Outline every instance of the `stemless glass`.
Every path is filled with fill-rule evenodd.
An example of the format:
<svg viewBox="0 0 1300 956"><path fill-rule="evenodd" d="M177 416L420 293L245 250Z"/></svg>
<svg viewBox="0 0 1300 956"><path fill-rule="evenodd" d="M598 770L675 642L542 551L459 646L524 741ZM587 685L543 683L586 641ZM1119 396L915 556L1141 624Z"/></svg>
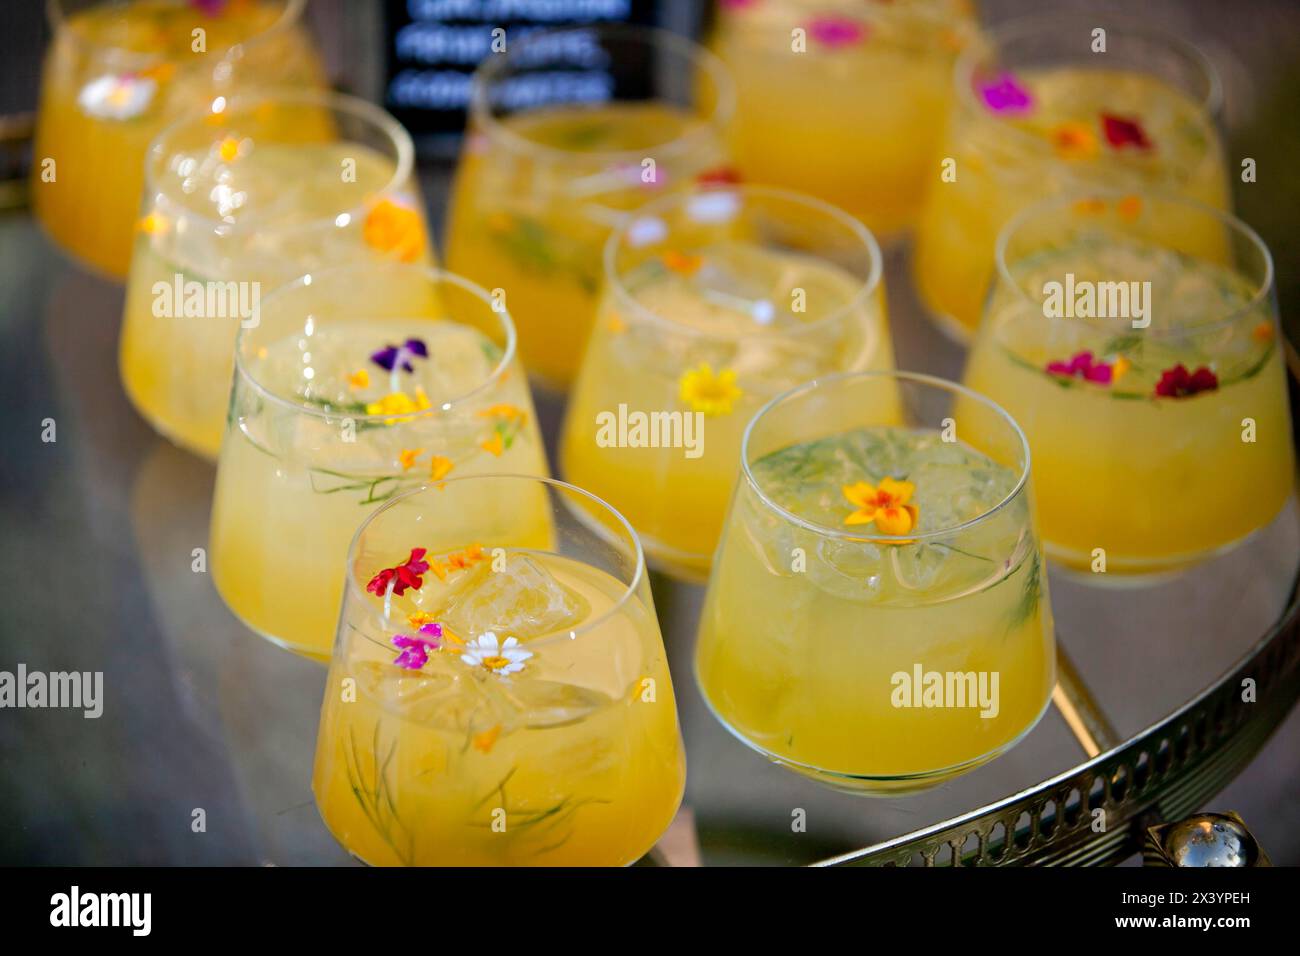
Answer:
<svg viewBox="0 0 1300 956"><path fill-rule="evenodd" d="M319 88L325 85L324 71L301 21L305 0L252 0L248 2L185 2L181 0L134 0L125 3L102 0L46 0L54 40L46 54L34 149L32 196L35 215L55 242L82 262L119 280L127 275L142 183L142 169L148 144L170 120L208 110L214 100L266 86Z"/></svg>
<svg viewBox="0 0 1300 956"><path fill-rule="evenodd" d="M652 562L678 576L701 581L707 574L737 473L743 431L750 418L771 397L809 379L838 371L893 368L893 355L885 313L880 251L873 237L856 219L814 198L783 190L746 186L703 188L661 198L638 213L611 236L605 251L606 292L569 405L560 451L565 477L614 503L637 528Z"/></svg>
<svg viewBox="0 0 1300 956"><path fill-rule="evenodd" d="M993 274L994 247L999 230L1018 211L1035 200L1066 191L1101 189L1170 191L1226 210L1230 201L1219 136L1212 120L1222 98L1218 76L1208 59L1190 43L1140 27L1107 24L1104 53L1096 52L1098 23L1092 15L1051 16L1014 23L994 31L963 54L955 70L956 97L942 156L955 161L951 175L931 187L918 230L914 261L915 281L930 314L946 331L965 342L976 331L983 295Z"/></svg>
<svg viewBox="0 0 1300 956"><path fill-rule="evenodd" d="M671 680L636 534L618 513L578 488L556 481L512 475L457 478L399 496L372 515L357 534L347 559L347 583L321 717L313 785L320 814L337 840L359 859L374 865L616 865L632 863L650 849L674 817L684 789L685 763ZM403 588L392 584L403 569L416 576Z"/></svg>
<svg viewBox="0 0 1300 956"><path fill-rule="evenodd" d="M1012 219L998 241L997 276L966 373L966 383L1003 404L1024 428L1033 451L1039 506L1047 554L1073 568L1095 572L1100 582L1184 567L1232 546L1275 517L1293 491L1294 463L1284 364L1280 350L1271 255L1256 233L1233 216L1175 197L1097 194L1041 201Z"/></svg>
<svg viewBox="0 0 1300 956"><path fill-rule="evenodd" d="M566 389L573 376L594 317L601 276L601 249L611 230L632 210L660 192L701 179L731 179L722 138L735 100L730 80L715 57L689 40L666 31L629 25L602 25L536 33L510 46L509 52L488 57L474 76L469 127L453 191L446 244L449 267L492 289L503 289L519 327L521 354L532 376L551 389Z"/></svg>
<svg viewBox="0 0 1300 956"><path fill-rule="evenodd" d="M998 405L960 386L917 373L866 372L829 376L776 397L752 421L746 433L741 468L701 619L695 669L704 696L716 716L738 738L776 762L842 790L870 794L921 789L979 765L1011 747L1032 728L1046 708L1054 681L1054 640L1046 583L1030 498L1028 449L1020 429Z"/></svg>
<svg viewBox="0 0 1300 956"><path fill-rule="evenodd" d="M235 338L241 325L256 324L261 293L325 265L384 259L429 263L431 254L414 172L411 138L389 114L365 101L342 95L303 91L226 104L168 127L153 144L147 157L144 208L133 257L120 345L120 371L125 390L140 414L169 439L208 458L215 458L223 432Z"/></svg>
<svg viewBox="0 0 1300 956"><path fill-rule="evenodd" d="M864 3L859 0L766 0L760 3L722 2L712 45L737 80L738 98L734 145L738 165L747 180L807 190L860 218L880 237L890 237L915 224L934 166L952 98L951 71L957 56L978 28L969 0L921 0L900 4Z"/></svg>
<svg viewBox="0 0 1300 956"><path fill-rule="evenodd" d="M338 569L353 534L374 507L406 489L453 474L503 470L545 475L547 468L524 376L515 356L515 336L510 318L482 289L454 275L412 265L375 263L331 269L308 275L267 297L258 326L240 331L227 430L218 464L210 539L213 579L227 606L254 631L285 648L316 658L328 658L342 582Z"/></svg>

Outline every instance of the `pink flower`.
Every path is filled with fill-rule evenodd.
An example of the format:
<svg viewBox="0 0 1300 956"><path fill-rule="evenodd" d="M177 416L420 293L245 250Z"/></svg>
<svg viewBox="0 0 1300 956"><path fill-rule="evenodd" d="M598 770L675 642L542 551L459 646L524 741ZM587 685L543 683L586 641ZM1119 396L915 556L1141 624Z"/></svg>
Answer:
<svg viewBox="0 0 1300 956"><path fill-rule="evenodd" d="M428 660L428 653L440 648L442 633L441 626L435 622L420 628L421 633L428 634L429 638L415 637L399 634L392 638L391 643L402 651L393 662L401 668L416 670L421 669Z"/></svg>
<svg viewBox="0 0 1300 956"><path fill-rule="evenodd" d="M1218 378L1212 370L1204 366L1198 368L1192 373L1183 364L1179 363L1173 367L1162 372L1161 378L1155 387L1155 396L1178 398L1189 397L1204 391L1212 391L1218 388Z"/></svg>
<svg viewBox="0 0 1300 956"><path fill-rule="evenodd" d="M996 113L1021 114L1029 112L1033 107L1033 99L1029 92L1021 85L1011 72L1003 72L993 81L979 84L980 95L987 108Z"/></svg>
<svg viewBox="0 0 1300 956"><path fill-rule="evenodd" d="M1088 350L1076 354L1068 361L1052 361L1047 364L1046 370L1050 374L1082 379L1096 384L1107 385L1111 384L1113 377L1113 366L1108 363L1094 360L1093 354Z"/></svg>
<svg viewBox="0 0 1300 956"><path fill-rule="evenodd" d="M365 590L383 598L391 582L394 595L401 596L408 587L419 590L423 582L422 575L429 570L429 563L423 560L427 548L414 548L406 562L391 568L382 569L368 583Z"/></svg>
<svg viewBox="0 0 1300 956"><path fill-rule="evenodd" d="M867 32L864 26L858 21L847 17L825 16L813 19L809 24L808 31L814 41L830 48L835 48L852 45L864 39Z"/></svg>

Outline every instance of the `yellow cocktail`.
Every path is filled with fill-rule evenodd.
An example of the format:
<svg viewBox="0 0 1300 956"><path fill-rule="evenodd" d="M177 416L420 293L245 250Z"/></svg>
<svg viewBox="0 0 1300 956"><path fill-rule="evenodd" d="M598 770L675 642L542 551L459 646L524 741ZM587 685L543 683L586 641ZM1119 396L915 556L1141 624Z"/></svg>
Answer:
<svg viewBox="0 0 1300 956"><path fill-rule="evenodd" d="M1017 211L1039 198L1087 187L1127 191L1164 190L1225 209L1229 201L1221 145L1211 117L1219 99L1218 79L1211 65L1197 50L1171 38L1128 30L1110 29L1105 54L1090 52L1092 19L1016 24L994 32L987 46L971 50L960 59L956 72L957 98L941 155L954 163L948 170L933 169L934 180L918 230L914 260L915 279L926 306L945 329L965 341L976 330L983 298L993 274L994 245L998 232Z"/></svg>
<svg viewBox="0 0 1300 956"><path fill-rule="evenodd" d="M878 236L891 236L916 224L925 192L936 177L937 154L952 96L951 71L957 56L977 29L968 0L901 0L891 3L865 3L860 0L723 0L712 46L736 77L738 93L735 147L736 159L746 180L806 190L862 219Z"/></svg>
<svg viewBox="0 0 1300 956"><path fill-rule="evenodd" d="M701 690L716 715L739 738L778 763L837 787L856 792L891 792L926 787L993 758L1025 735L1046 708L1054 681L1054 643L1045 577L1029 499L1027 451L1016 425L989 401L939 380L909 373L833 376L778 397L754 421L746 437L745 464L718 552L700 625L696 664Z"/></svg>
<svg viewBox="0 0 1300 956"><path fill-rule="evenodd" d="M402 491L452 475L494 472L545 474L546 465L524 376L514 355L514 337L508 314L496 312L485 292L454 276L405 265L377 264L320 271L287 287L265 302L259 327L241 332L227 431L218 465L210 541L213 578L226 604L255 632L289 649L320 659L329 656L342 581L338 569L353 535L371 510Z"/></svg>
<svg viewBox="0 0 1300 956"><path fill-rule="evenodd" d="M999 277L966 374L967 384L1003 404L1025 428L1034 457L1039 509L1048 556L1098 576L1166 571L1193 563L1231 546L1275 517L1293 491L1294 466L1285 378L1272 290L1272 265L1267 249L1250 229L1231 217L1192 203L1154 197L1088 197L1047 201L1027 210L1009 224L999 246Z"/></svg>
<svg viewBox="0 0 1300 956"><path fill-rule="evenodd" d="M347 567L348 582L322 712L313 787L322 817L336 838L354 855L372 865L625 865L648 851L671 821L683 793L685 766L671 681L635 534L606 506L594 528L575 520L572 511L602 507L571 485L514 476L490 476L455 480L396 499L367 522L356 539ZM549 541L538 537L537 509L548 519Z"/></svg>
<svg viewBox="0 0 1300 956"><path fill-rule="evenodd" d="M173 119L210 110L214 101L263 87L321 87L326 82L315 51L300 22L305 0L234 0L191 4L174 0L78 3L57 1L49 3L54 39L46 57L33 158L32 200L37 218L56 242L86 264L117 279L126 277L141 193L144 160L150 141Z"/></svg>
<svg viewBox="0 0 1300 956"><path fill-rule="evenodd" d="M150 150L146 172L147 188L132 261L120 347L121 378L128 395L141 415L171 440L206 457L215 458L224 430L235 338L241 326L255 326L262 294L303 274L332 264L385 259L427 263L431 257L419 195L412 175L413 149L408 135L388 114L360 100L332 94L302 93L226 105L222 110L182 121L163 133Z"/></svg>
<svg viewBox="0 0 1300 956"><path fill-rule="evenodd" d="M684 187L696 180L728 176L721 132L731 113L731 81L711 55L683 38L659 30L613 26L546 32L512 45L507 54L490 57L475 76L470 123L453 191L446 247L449 267L491 289L501 289L519 326L521 354L531 374L548 387L565 390L573 376L594 317L601 280L601 249L610 232L634 209L667 189ZM537 82L550 97L541 102L511 94ZM571 70L572 84L553 88L544 81L557 70Z"/></svg>
<svg viewBox="0 0 1300 956"><path fill-rule="evenodd" d="M560 449L565 477L614 503L639 531L651 561L679 576L700 580L707 575L738 469L743 428L768 399L802 382L837 371L891 368L893 363L876 242L857 220L808 196L763 187L725 187L669 196L647 207L611 237L606 254L606 293L570 402Z"/></svg>

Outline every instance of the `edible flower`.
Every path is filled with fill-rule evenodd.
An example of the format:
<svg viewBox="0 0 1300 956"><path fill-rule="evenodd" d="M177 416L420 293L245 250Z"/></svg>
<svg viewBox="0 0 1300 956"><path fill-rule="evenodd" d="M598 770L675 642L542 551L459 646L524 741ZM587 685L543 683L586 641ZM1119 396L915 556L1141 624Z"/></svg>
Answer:
<svg viewBox="0 0 1300 956"><path fill-rule="evenodd" d="M474 667L482 667L501 676L522 671L525 661L533 656L532 652L523 649L516 638L512 637L507 638L504 643L499 643L496 633L488 631L466 645L461 657L462 662Z"/></svg>
<svg viewBox="0 0 1300 956"><path fill-rule="evenodd" d="M1155 395L1159 397L1181 398L1195 395L1202 392L1213 391L1218 388L1218 378L1212 370L1204 366L1199 367L1192 373L1183 364L1179 363L1173 367L1164 371L1155 387Z"/></svg>
<svg viewBox="0 0 1300 956"><path fill-rule="evenodd" d="M1095 155L1098 149L1097 138L1087 125L1075 122L1058 125L1050 135L1057 155L1066 159L1087 159Z"/></svg>
<svg viewBox="0 0 1300 956"><path fill-rule="evenodd" d="M815 42L831 48L836 48L853 45L866 37L867 32L863 24L856 20L847 17L829 16L813 18L808 27L808 34Z"/></svg>
<svg viewBox="0 0 1300 956"><path fill-rule="evenodd" d="M735 403L744 393L736 384L736 372L731 369L724 369L715 374L709 363L705 362L684 372L679 381L679 398L693 410L712 417L730 414Z"/></svg>
<svg viewBox="0 0 1300 956"><path fill-rule="evenodd" d="M1046 370L1049 374L1082 379L1095 384L1110 385L1115 378L1114 367L1111 363L1095 360L1092 351L1082 351L1074 355L1067 361L1051 361L1046 366Z"/></svg>
<svg viewBox="0 0 1300 956"><path fill-rule="evenodd" d="M1132 146L1141 150L1149 150L1153 145L1146 135L1144 129L1136 119L1128 119L1104 112L1101 116L1104 134L1108 143L1116 149Z"/></svg>
<svg viewBox="0 0 1300 956"><path fill-rule="evenodd" d="M919 515L918 507L908 503L915 489L914 483L906 481L897 481L890 477L884 477L876 488L864 481L842 487L842 491L846 499L858 509L845 518L845 524L854 525L874 523L882 533L890 535L908 534L916 525Z"/></svg>
<svg viewBox="0 0 1300 956"><path fill-rule="evenodd" d="M238 158L240 151L240 142L233 137L228 136L223 139L219 145L218 152L222 161L229 163Z"/></svg>
<svg viewBox="0 0 1300 956"><path fill-rule="evenodd" d="M1033 99L1029 92L1020 84L1011 72L1003 72L990 82L980 84L979 91L982 100L987 108L995 113L1008 114L1024 114L1033 109Z"/></svg>
<svg viewBox="0 0 1300 956"><path fill-rule="evenodd" d="M419 591L424 581L422 575L429 570L429 564L423 559L428 549L414 548L405 562L390 568L381 569L367 584L366 590L378 596L384 596L389 592L390 586L393 594L401 596L408 587Z"/></svg>
<svg viewBox="0 0 1300 956"><path fill-rule="evenodd" d="M376 402L366 403L366 413L370 415L395 416L424 410L429 408L431 403L422 388L417 387L415 400L408 396L403 392L399 391L392 392Z"/></svg>
<svg viewBox="0 0 1300 956"><path fill-rule="evenodd" d="M399 367L405 372L410 373L414 371L412 358L428 358L427 346L423 340L416 338L410 338L399 346L389 345L371 354L371 361L390 372Z"/></svg>
<svg viewBox="0 0 1300 956"><path fill-rule="evenodd" d="M439 455L433 455L430 464L430 478L435 481L441 480L453 469L453 463L451 459L447 457Z"/></svg>
<svg viewBox="0 0 1300 956"><path fill-rule="evenodd" d="M1252 330L1251 335L1254 340L1261 343L1267 343L1273 340L1274 334L1274 329L1273 325L1270 321L1264 320L1255 325Z"/></svg>
<svg viewBox="0 0 1300 956"><path fill-rule="evenodd" d="M370 382L369 373L365 368L361 368L347 377L349 388L353 390L360 390L368 387Z"/></svg>
<svg viewBox="0 0 1300 956"><path fill-rule="evenodd" d="M696 175L695 182L702 185L728 185L737 184L742 181L740 173L734 166L721 166L706 170Z"/></svg>
<svg viewBox="0 0 1300 956"><path fill-rule="evenodd" d="M511 404L502 403L494 405L476 412L479 417L495 418L511 422L525 423L527 419L527 413L519 407Z"/></svg>
<svg viewBox="0 0 1300 956"><path fill-rule="evenodd" d="M415 262L424 251L424 229L420 214L414 209L383 198L370 208L363 223L363 240L377 251L393 254L401 262Z"/></svg>
<svg viewBox="0 0 1300 956"><path fill-rule="evenodd" d="M434 623L436 619L433 615L428 612L422 611L417 611L407 616L407 622L413 629L418 630L426 625Z"/></svg>
<svg viewBox="0 0 1300 956"><path fill-rule="evenodd" d="M702 257L674 250L668 250L661 254L660 259L664 266L669 270L680 275L688 276L692 275L700 269L703 263Z"/></svg>
<svg viewBox="0 0 1300 956"><path fill-rule="evenodd" d="M475 748L486 754L490 751L499 737L502 730L502 724L497 724L488 730L473 736L472 743Z"/></svg>
<svg viewBox="0 0 1300 956"><path fill-rule="evenodd" d="M425 633L430 637L415 637L399 634L391 638L391 643L402 651L394 661L397 666L413 670L419 670L427 663L429 651L437 650L440 646L441 630L437 623L426 625Z"/></svg>
<svg viewBox="0 0 1300 956"><path fill-rule="evenodd" d="M1127 222L1133 222L1138 218L1142 211L1143 203L1141 197L1134 195L1126 195L1119 200L1116 206L1117 211L1121 219Z"/></svg>

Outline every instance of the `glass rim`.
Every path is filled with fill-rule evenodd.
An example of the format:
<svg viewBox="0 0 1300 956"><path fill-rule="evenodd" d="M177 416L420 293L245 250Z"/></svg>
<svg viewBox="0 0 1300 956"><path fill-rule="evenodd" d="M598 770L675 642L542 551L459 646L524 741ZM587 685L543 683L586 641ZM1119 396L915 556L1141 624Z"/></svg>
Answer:
<svg viewBox="0 0 1300 956"><path fill-rule="evenodd" d="M53 35L57 36L62 28L67 28L66 35L71 36L79 46L98 52L109 64L144 65L175 61L159 54L130 50L125 48L96 42L68 26L69 14L65 13L62 0L45 0L46 19ZM283 32L301 20L307 0L284 0L284 10L271 25L235 44L203 55L218 60L227 58L232 51L260 44L267 38ZM102 1L94 5L102 8L110 5Z"/></svg>
<svg viewBox="0 0 1300 956"><path fill-rule="evenodd" d="M374 263L356 263L332 266L314 271L275 287L259 305L259 325L251 328L239 327L234 348L235 372L263 399L296 413L327 420L351 420L359 424L404 424L432 419L447 413L498 383L513 363L517 346L517 336L512 317L504 306L498 311L486 290L462 276L436 267L393 261L383 261ZM482 301L500 320L507 338L502 353L489 375L469 391L424 409L393 413L371 414L348 413L317 408L273 391L256 377L247 367L243 348L248 334L261 326L260 314L271 303L313 283L318 276L335 276L350 272L361 273L378 270L416 271L435 283L449 282Z"/></svg>
<svg viewBox="0 0 1300 956"><path fill-rule="evenodd" d="M883 275L883 258L877 238L864 223L840 207L800 191L770 186L740 184L697 185L686 191L671 192L633 210L623 223L611 232L605 243L602 258L604 278L620 306L652 324L703 339L728 342L752 335L759 339L800 337L833 326L867 305L880 286ZM851 299L820 319L783 330L750 330L731 333L713 332L688 326L646 307L634 297L616 268L616 259L623 239L639 221L677 205L684 205L699 196L729 192L741 194L742 200L748 197L772 199L809 209L842 225L866 248L871 264L869 274ZM827 261L816 256L818 262Z"/></svg>
<svg viewBox="0 0 1300 956"><path fill-rule="evenodd" d="M547 28L531 33L510 45L506 53L487 57L473 72L470 85L467 137L480 131L514 151L552 159L571 159L575 157L611 161L639 159L652 150L669 155L682 151L706 133L721 135L735 113L736 95L734 81L722 60L700 43L663 27L629 23L599 23ZM512 59L522 47L526 51L529 45L560 35L593 32L603 37L633 37L649 45L665 46L701 66L709 73L718 94L712 108L698 128L689 129L668 142L637 150L608 150L578 151L539 143L515 132L494 115L488 89L498 78L497 73L509 69ZM604 102L616 103L625 101L612 99Z"/></svg>
<svg viewBox="0 0 1300 956"><path fill-rule="evenodd" d="M972 81L980 63L990 52L1000 52L1009 40L1046 33L1061 34L1063 17L1075 24L1095 28L1099 24L1084 11L1073 11L1063 14L1033 13L1013 19L982 32L983 43L974 43L960 53L953 68L953 83L958 102L982 115L987 112L975 98ZM1212 125L1222 109L1224 96L1222 80L1213 62L1201 48L1190 40L1178 35L1158 31L1131 17L1106 15L1107 32L1118 27L1120 37L1143 39L1175 51L1197 67L1208 82L1205 95L1191 97L1205 112ZM1004 122L999 125L1004 133L1039 151L1048 145L1035 135ZM1150 70L1143 69L1143 74L1155 76ZM1053 161L1064 162L1054 156Z"/></svg>
<svg viewBox="0 0 1300 956"><path fill-rule="evenodd" d="M1006 283L1023 302L1041 311L1043 303L1034 301L1014 278L1006 259L1007 247L1017 232L1032 219L1051 215L1053 211L1083 201L1098 199L1120 200L1134 196L1144 203L1153 202L1175 205L1212 218L1234 234L1241 236L1260 254L1264 267L1262 276L1258 281L1250 277L1252 286L1257 286L1248 301L1223 317L1174 328L1142 329L1141 334L1155 339L1208 333L1235 325L1242 318L1258 310L1271 296L1275 280L1275 268L1272 255L1267 245L1254 229L1234 214L1217 209L1199 201L1164 191L1127 192L1120 190L1083 190L1054 195L1034 202L1014 214L1000 229L995 245L995 280ZM1081 320L1043 315L1044 320L1054 324ZM1238 274L1245 275L1235 268L1225 267Z"/></svg>
<svg viewBox="0 0 1300 956"><path fill-rule="evenodd" d="M168 213L217 230L241 231L241 224L191 210L178 201L171 190L158 185L154 168L156 161L165 157L167 140L183 131L207 124L211 117L250 113L261 105L292 103L324 107L338 113L347 114L373 127L392 143L396 156L393 174L382 188L371 194L359 204L343 208L330 215L281 227L256 222L243 225L243 229L287 235L319 229L339 228L337 220L342 215L350 216L349 222L362 220L374 198L396 194L413 177L415 148L410 135L395 117L382 108L359 97L326 89L319 90L288 87L269 89L237 95L232 98L217 96L212 105L221 100L221 109L214 109L200 115L188 114L169 123L150 142L145 154L144 171L144 194L156 205L162 200L169 208ZM342 139L335 142L358 143L353 139Z"/></svg>
<svg viewBox="0 0 1300 956"><path fill-rule="evenodd" d="M1031 453L1027 438L1019 424L1003 407L988 397L962 384L924 373L899 370L844 371L816 378L787 390L771 399L757 411L746 426L742 440L740 458L742 476L763 504L782 518L818 536L860 543L913 544L925 541L950 537L984 523L1020 496L1027 489L1031 466ZM749 450L755 429L768 413L785 402L799 398L820 388L868 378L901 380L973 399L993 412L1009 425L1023 455L1016 482L1002 499L974 517L949 527L922 532L914 531L905 534L891 535L835 528L801 517L773 500L753 473Z"/></svg>
<svg viewBox="0 0 1300 956"><path fill-rule="evenodd" d="M368 608L370 604L354 573L355 560L362 537L369 527L386 512L400 503L421 494L442 489L445 485L460 482L507 479L537 482L559 492L575 494L587 499L614 517L630 542L634 559L634 569L629 582L619 581L623 591L616 601L598 615L574 628L554 631L522 643L521 646L544 646L564 640L575 640L578 635L594 629L621 611L639 589L646 573L646 561L640 537L624 515L602 498L580 487L553 477L515 473L495 472L460 476L425 483L396 495L368 514L351 539L346 558L347 588ZM590 528L584 521L583 527Z"/></svg>

